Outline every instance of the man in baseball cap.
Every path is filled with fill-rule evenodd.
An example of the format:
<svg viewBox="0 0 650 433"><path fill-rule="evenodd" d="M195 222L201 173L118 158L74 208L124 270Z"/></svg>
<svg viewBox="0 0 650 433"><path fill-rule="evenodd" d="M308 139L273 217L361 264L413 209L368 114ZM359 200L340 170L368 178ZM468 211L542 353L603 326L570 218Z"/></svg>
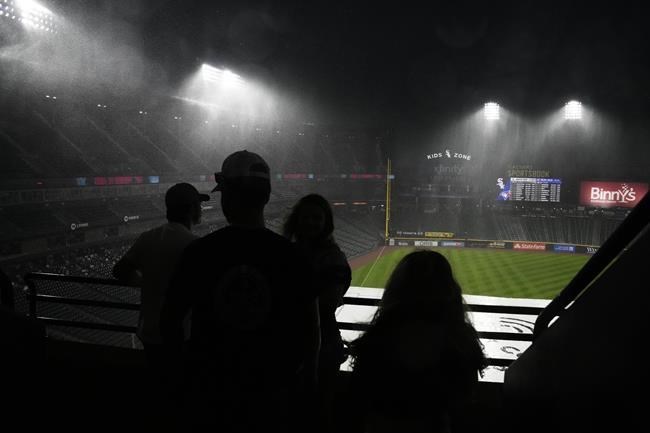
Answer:
<svg viewBox="0 0 650 433"><path fill-rule="evenodd" d="M220 191L222 209L227 220L230 224L257 227L264 227L264 220L263 213L264 207L269 201L271 188L269 166L260 155L245 150L232 153L224 160L221 171L215 174L215 180L217 184L213 191Z"/></svg>
<svg viewBox="0 0 650 433"><path fill-rule="evenodd" d="M165 196L165 203L167 207L182 205L190 205L199 202L209 201L211 197L207 194L202 194L192 185L188 183L177 183L168 189Z"/></svg>
<svg viewBox="0 0 650 433"><path fill-rule="evenodd" d="M231 154L223 162L221 172L215 173L215 179L217 186L211 191L222 191L230 187L249 187L253 188L258 187L263 188L268 186L270 191L270 170L268 165L260 155L246 150L242 150Z"/></svg>
<svg viewBox="0 0 650 433"><path fill-rule="evenodd" d="M192 410L189 422L191 431L242 431L253 433L275 430L290 431L296 417L295 410L297 402L304 400L298 391L307 381L314 382L319 343L317 298L309 265L289 240L265 227L264 208L270 197L270 167L259 154L243 150L229 155L223 162L221 171L215 174L216 188L221 194L221 207L229 225L193 242L184 251L166 296L161 318L161 325L164 341L178 353L182 353L182 321L188 312L192 312L191 335L186 354L188 362L187 374L188 405Z"/></svg>
<svg viewBox="0 0 650 433"><path fill-rule="evenodd" d="M172 272L186 246L197 237L192 232L192 226L201 223L201 203L210 199L209 195L199 193L195 187L188 183L177 183L169 188L165 195L167 223L142 233L128 251L113 267L113 276L123 283L141 287L141 306L137 334L143 344L150 368L156 376L164 376L166 368L159 325L162 301L170 281Z"/></svg>

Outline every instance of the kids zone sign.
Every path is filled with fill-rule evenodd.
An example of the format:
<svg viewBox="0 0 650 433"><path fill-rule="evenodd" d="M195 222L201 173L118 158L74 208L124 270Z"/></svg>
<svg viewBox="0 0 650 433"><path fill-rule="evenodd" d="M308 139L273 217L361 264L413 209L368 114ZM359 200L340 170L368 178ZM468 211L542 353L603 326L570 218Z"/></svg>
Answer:
<svg viewBox="0 0 650 433"><path fill-rule="evenodd" d="M427 154L426 157L427 160L450 159L462 160L471 161L473 156L470 154L461 153L448 149L443 150L445 151L436 152Z"/></svg>
<svg viewBox="0 0 650 433"><path fill-rule="evenodd" d="M618 207L633 208L641 200L648 190L648 184L642 183L616 182L604 182L582 181L580 191L580 204L588 206L605 208L614 207Z"/></svg>

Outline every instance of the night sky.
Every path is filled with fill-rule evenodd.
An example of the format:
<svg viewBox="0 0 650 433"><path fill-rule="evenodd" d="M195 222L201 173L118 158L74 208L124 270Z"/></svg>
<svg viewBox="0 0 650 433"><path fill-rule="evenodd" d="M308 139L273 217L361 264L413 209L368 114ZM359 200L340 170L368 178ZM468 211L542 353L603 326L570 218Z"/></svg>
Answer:
<svg viewBox="0 0 650 433"><path fill-rule="evenodd" d="M79 13L93 25L120 23L136 32L144 54L163 68L172 87L204 62L225 66L246 76L253 76L330 111L341 119L371 123L394 122L425 122L432 117L471 110L492 99L520 113L536 113L555 109L572 97L610 112L643 112L650 100L649 69L647 65L649 30L646 16L637 5L615 10L616 3L605 7L596 3L520 1L516 2L433 2L408 4L404 2L285 2L227 2L188 0L111 2L111 1L59 2L59 8L70 14Z"/></svg>

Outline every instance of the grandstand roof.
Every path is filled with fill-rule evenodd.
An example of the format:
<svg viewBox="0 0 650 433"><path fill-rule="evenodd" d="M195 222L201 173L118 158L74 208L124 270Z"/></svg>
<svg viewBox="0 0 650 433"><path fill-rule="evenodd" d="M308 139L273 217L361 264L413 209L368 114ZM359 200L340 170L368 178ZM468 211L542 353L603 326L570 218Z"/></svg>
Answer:
<svg viewBox="0 0 650 433"><path fill-rule="evenodd" d="M376 120L387 116L411 119L421 113L429 114L452 107L472 107L494 97L521 110L546 110L549 105L563 104L571 95L620 111L636 104L648 104L650 85L645 78L649 71L644 62L644 50L650 35L639 6L601 6L595 3L522 1L514 2L416 2L412 5L392 2L319 2L221 1L184 0L117 2L108 1L78 2L57 2L66 14L78 14L93 25L114 29L115 37L137 43L147 57L160 64L173 82L182 80L201 63L207 61L227 65L239 71L270 78L279 85L320 104L326 104L347 118Z"/></svg>

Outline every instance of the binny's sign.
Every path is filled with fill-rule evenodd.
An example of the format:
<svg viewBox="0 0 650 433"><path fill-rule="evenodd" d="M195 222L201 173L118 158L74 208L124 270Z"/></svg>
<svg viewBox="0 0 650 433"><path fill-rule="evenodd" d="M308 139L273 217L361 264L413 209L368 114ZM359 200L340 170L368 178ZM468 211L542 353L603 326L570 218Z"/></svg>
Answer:
<svg viewBox="0 0 650 433"><path fill-rule="evenodd" d="M615 182L600 182L586 181L581 183L580 196L580 204L588 206L605 208L616 207L632 208L641 200L648 190L648 184L643 183Z"/></svg>

